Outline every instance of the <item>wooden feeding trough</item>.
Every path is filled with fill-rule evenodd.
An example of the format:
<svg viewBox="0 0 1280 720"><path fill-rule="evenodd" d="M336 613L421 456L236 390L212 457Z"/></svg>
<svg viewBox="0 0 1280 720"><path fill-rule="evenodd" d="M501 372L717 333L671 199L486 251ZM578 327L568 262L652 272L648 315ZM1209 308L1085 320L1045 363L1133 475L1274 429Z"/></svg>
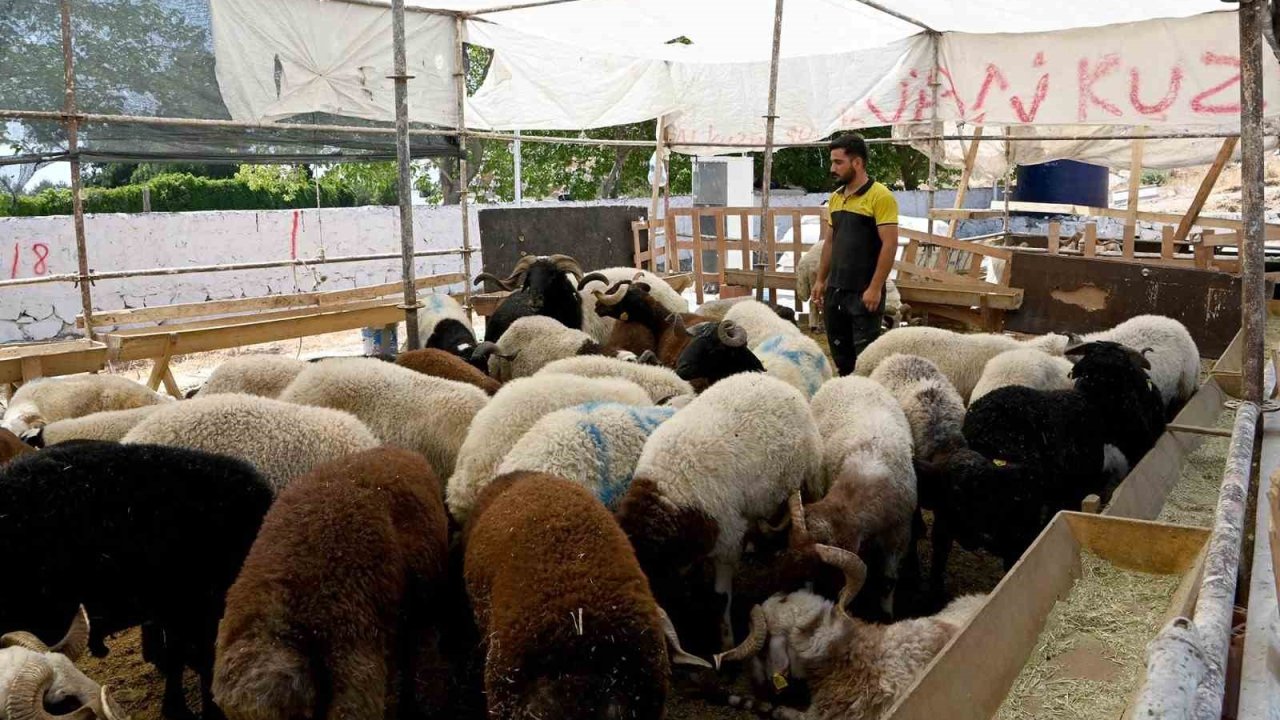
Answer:
<svg viewBox="0 0 1280 720"><path fill-rule="evenodd" d="M1165 611L1164 621L1189 613L1194 605L1209 531L1201 528L1078 513L1060 512L989 596L981 609L951 640L889 712L885 720L988 720L997 712L1036 647L1048 615L1058 601L1068 599L1081 572L1083 553L1092 553L1103 562L1120 569L1176 577L1177 587ZM1141 687L1141 671L1133 692Z"/></svg>

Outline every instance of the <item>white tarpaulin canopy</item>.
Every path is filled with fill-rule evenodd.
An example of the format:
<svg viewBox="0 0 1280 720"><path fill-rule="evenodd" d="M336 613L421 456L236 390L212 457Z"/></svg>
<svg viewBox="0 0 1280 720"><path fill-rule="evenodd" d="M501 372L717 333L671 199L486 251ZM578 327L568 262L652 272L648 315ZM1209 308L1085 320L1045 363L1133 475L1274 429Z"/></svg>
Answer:
<svg viewBox="0 0 1280 720"><path fill-rule="evenodd" d="M1080 0L1069 3L1012 3L993 0L893 0L888 13L854 0L787 0L782 24L775 139L778 144L815 142L839 130L894 125L901 136L928 136L936 120L952 130L982 124L989 134L1009 125L1020 135L1238 131L1239 59L1236 17L1217 0L1112 1ZM454 21L440 12L465 12L464 40L495 51L485 83L466 103L466 126L478 130L580 130L664 117L674 150L705 153L764 146L774 1L770 0L586 0L492 12L508 2L411 2L407 31L412 121L456 127L452 93ZM273 121L308 108L374 120L392 119L390 10L332 0L212 0L219 85L236 120ZM1018 142L1015 163L1069 157L1127 168L1128 140L1082 140L1067 142ZM1171 166L1208 161L1218 150L1213 140L1148 141L1148 165ZM1264 68L1266 96L1280 97L1280 66L1268 52ZM978 172L986 174L1003 171L1004 150L985 147ZM939 143L939 161L960 163L964 142ZM1267 107L1268 122L1280 111Z"/></svg>

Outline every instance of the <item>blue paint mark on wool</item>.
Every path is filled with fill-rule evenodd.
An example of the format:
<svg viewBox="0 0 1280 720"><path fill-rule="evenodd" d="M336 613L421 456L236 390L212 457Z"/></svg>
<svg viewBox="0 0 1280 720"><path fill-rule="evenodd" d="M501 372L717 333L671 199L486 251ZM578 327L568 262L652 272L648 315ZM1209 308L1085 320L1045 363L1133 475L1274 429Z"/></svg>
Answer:
<svg viewBox="0 0 1280 720"><path fill-rule="evenodd" d="M765 340L754 352L759 356L770 356L782 358L798 368L804 375L807 393L811 397L818 391L824 380L824 375L829 373L829 361L823 353L815 353L807 349L789 349L784 346L788 336L781 334L777 334Z"/></svg>
<svg viewBox="0 0 1280 720"><path fill-rule="evenodd" d="M663 422L675 414L676 408L634 406L613 402L591 401L571 408L585 416L577 422L578 429L591 441L595 456L597 496L607 508L614 510L629 488L633 478L633 469L629 464L621 468L615 468L608 436L600 426L588 416L600 410L617 410L625 412L636 428L646 437Z"/></svg>

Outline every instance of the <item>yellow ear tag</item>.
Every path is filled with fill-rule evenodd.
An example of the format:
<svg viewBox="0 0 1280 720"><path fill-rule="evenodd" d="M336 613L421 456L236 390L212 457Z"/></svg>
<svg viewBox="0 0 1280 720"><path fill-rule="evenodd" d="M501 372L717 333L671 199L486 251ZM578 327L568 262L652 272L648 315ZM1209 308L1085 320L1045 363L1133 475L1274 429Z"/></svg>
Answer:
<svg viewBox="0 0 1280 720"><path fill-rule="evenodd" d="M1007 466L1008 462L1000 459L996 459L991 462L997 467L1003 467Z"/></svg>
<svg viewBox="0 0 1280 720"><path fill-rule="evenodd" d="M781 672L775 672L772 677L772 681L774 686L777 691L781 691L788 687L789 683L785 677Z"/></svg>
<svg viewBox="0 0 1280 720"><path fill-rule="evenodd" d="M623 312L620 316L620 320L624 322L628 321L629 317L629 315L627 312Z"/></svg>

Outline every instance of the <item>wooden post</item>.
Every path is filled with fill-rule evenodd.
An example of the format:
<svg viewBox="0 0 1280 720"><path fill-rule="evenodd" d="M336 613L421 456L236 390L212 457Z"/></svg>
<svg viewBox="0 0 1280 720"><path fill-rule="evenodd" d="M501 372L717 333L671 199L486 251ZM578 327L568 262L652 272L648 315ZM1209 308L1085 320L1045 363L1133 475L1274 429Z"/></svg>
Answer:
<svg viewBox="0 0 1280 720"><path fill-rule="evenodd" d="M404 0L392 0L393 68L396 132L397 180L400 242L402 257L403 305L406 322L406 342L409 350L421 348L417 319L418 305L416 294L410 149L407 83L410 77L407 72L404 19ZM465 178L465 160L460 160L460 178ZM455 69L455 76L463 73L460 63ZM459 129L462 124L461 115L458 119ZM464 211L463 220L465 227L466 219Z"/></svg>
<svg viewBox="0 0 1280 720"><path fill-rule="evenodd" d="M1096 223L1086 223L1084 230L1082 249L1083 256L1089 258L1095 257L1096 253L1097 237L1097 230Z"/></svg>
<svg viewBox="0 0 1280 720"><path fill-rule="evenodd" d="M727 240L726 217L725 212L721 211L716 213L715 220L715 227L717 248L718 270L718 285L722 295L725 282L725 268L728 259Z"/></svg>
<svg viewBox="0 0 1280 720"><path fill-rule="evenodd" d="M776 117L776 107L781 35L783 16L784 0L776 0L773 31L768 93L761 193L762 225L762 236L769 254L768 263L771 267L774 263L773 252L775 229L770 211L770 200ZM772 298L776 303L776 291L771 291Z"/></svg>
<svg viewBox="0 0 1280 720"><path fill-rule="evenodd" d="M703 262L702 253L703 249L701 227L702 216L699 208L695 207L693 211L693 236L693 274L695 285L695 294L698 305L704 303L703 282Z"/></svg>
<svg viewBox="0 0 1280 720"><path fill-rule="evenodd" d="M669 212L664 212L664 248L667 259L666 266L666 274L670 275L679 272L679 267L677 243L676 218Z"/></svg>
<svg viewBox="0 0 1280 720"><path fill-rule="evenodd" d="M1174 238L1174 243L1181 243L1185 242L1191 228L1195 224L1206 201L1221 173L1225 165L1230 159L1238 142L1238 138L1232 137L1224 140L1219 152L1197 191L1187 212L1179 223Z"/></svg>
<svg viewBox="0 0 1280 720"><path fill-rule="evenodd" d="M1212 243L1215 231L1210 228L1202 229L1202 237L1201 242L1194 247L1194 264L1197 269L1210 269L1214 255L1215 247Z"/></svg>
<svg viewBox="0 0 1280 720"><path fill-rule="evenodd" d="M470 236L469 210L468 161L466 152L468 135L466 125L465 102L466 95L465 72L465 49L464 44L465 22L462 16L458 14L455 18L454 52L455 56L455 87L458 140L462 153L459 159L458 172L459 204L462 221L462 262L465 279L463 285L464 306L469 318L472 312L471 291L472 287L471 254L472 247Z"/></svg>
<svg viewBox="0 0 1280 720"><path fill-rule="evenodd" d="M1252 0L1238 4L1240 57L1241 207L1243 226L1239 241L1239 247L1244 345L1242 375L1245 400L1261 404L1264 400L1265 377L1263 363L1266 322L1266 288L1264 264L1265 204L1264 188L1263 67L1262 25L1271 18L1263 19L1267 7L1259 0Z"/></svg>
<svg viewBox="0 0 1280 720"><path fill-rule="evenodd" d="M64 106L68 153L70 157L70 178L72 198L73 222L76 244L78 275L76 281L79 287L86 338L93 340L93 311L85 232L83 194L78 142L78 129L76 89L70 0L60 0L61 37L64 65Z"/></svg>
<svg viewBox="0 0 1280 720"><path fill-rule="evenodd" d="M651 256L651 264L656 272L656 255L655 251L658 234L661 226L658 216L658 210L665 165L663 155L665 147L665 115L660 115L656 122L656 139L654 177L651 188L650 211L647 219L648 239ZM672 272L668 268L668 273Z"/></svg>
<svg viewBox="0 0 1280 720"><path fill-rule="evenodd" d="M974 130L975 134L966 153L964 166L953 205L954 209L961 209L966 198L970 180L982 136L983 129L981 125L977 125ZM954 218L949 225L947 237L955 238L958 230L959 220Z"/></svg>
<svg viewBox="0 0 1280 720"><path fill-rule="evenodd" d="M1175 252L1175 245L1174 241L1175 229L1171 226L1162 226L1161 260L1173 260Z"/></svg>
<svg viewBox="0 0 1280 720"><path fill-rule="evenodd" d="M1127 259L1133 259L1136 237L1136 229L1142 170L1142 162L1144 139L1134 139L1131 146L1131 158L1126 216L1123 234L1123 256ZM1145 128L1139 127L1137 132L1143 132Z"/></svg>
<svg viewBox="0 0 1280 720"><path fill-rule="evenodd" d="M1060 236L1061 226L1059 222L1055 221L1048 224L1047 237L1047 250L1050 255L1055 255L1059 254L1060 244Z"/></svg>
<svg viewBox="0 0 1280 720"><path fill-rule="evenodd" d="M750 260L750 246L751 238L749 224L749 213L743 213L740 217L741 264L743 270L749 269L752 264Z"/></svg>

